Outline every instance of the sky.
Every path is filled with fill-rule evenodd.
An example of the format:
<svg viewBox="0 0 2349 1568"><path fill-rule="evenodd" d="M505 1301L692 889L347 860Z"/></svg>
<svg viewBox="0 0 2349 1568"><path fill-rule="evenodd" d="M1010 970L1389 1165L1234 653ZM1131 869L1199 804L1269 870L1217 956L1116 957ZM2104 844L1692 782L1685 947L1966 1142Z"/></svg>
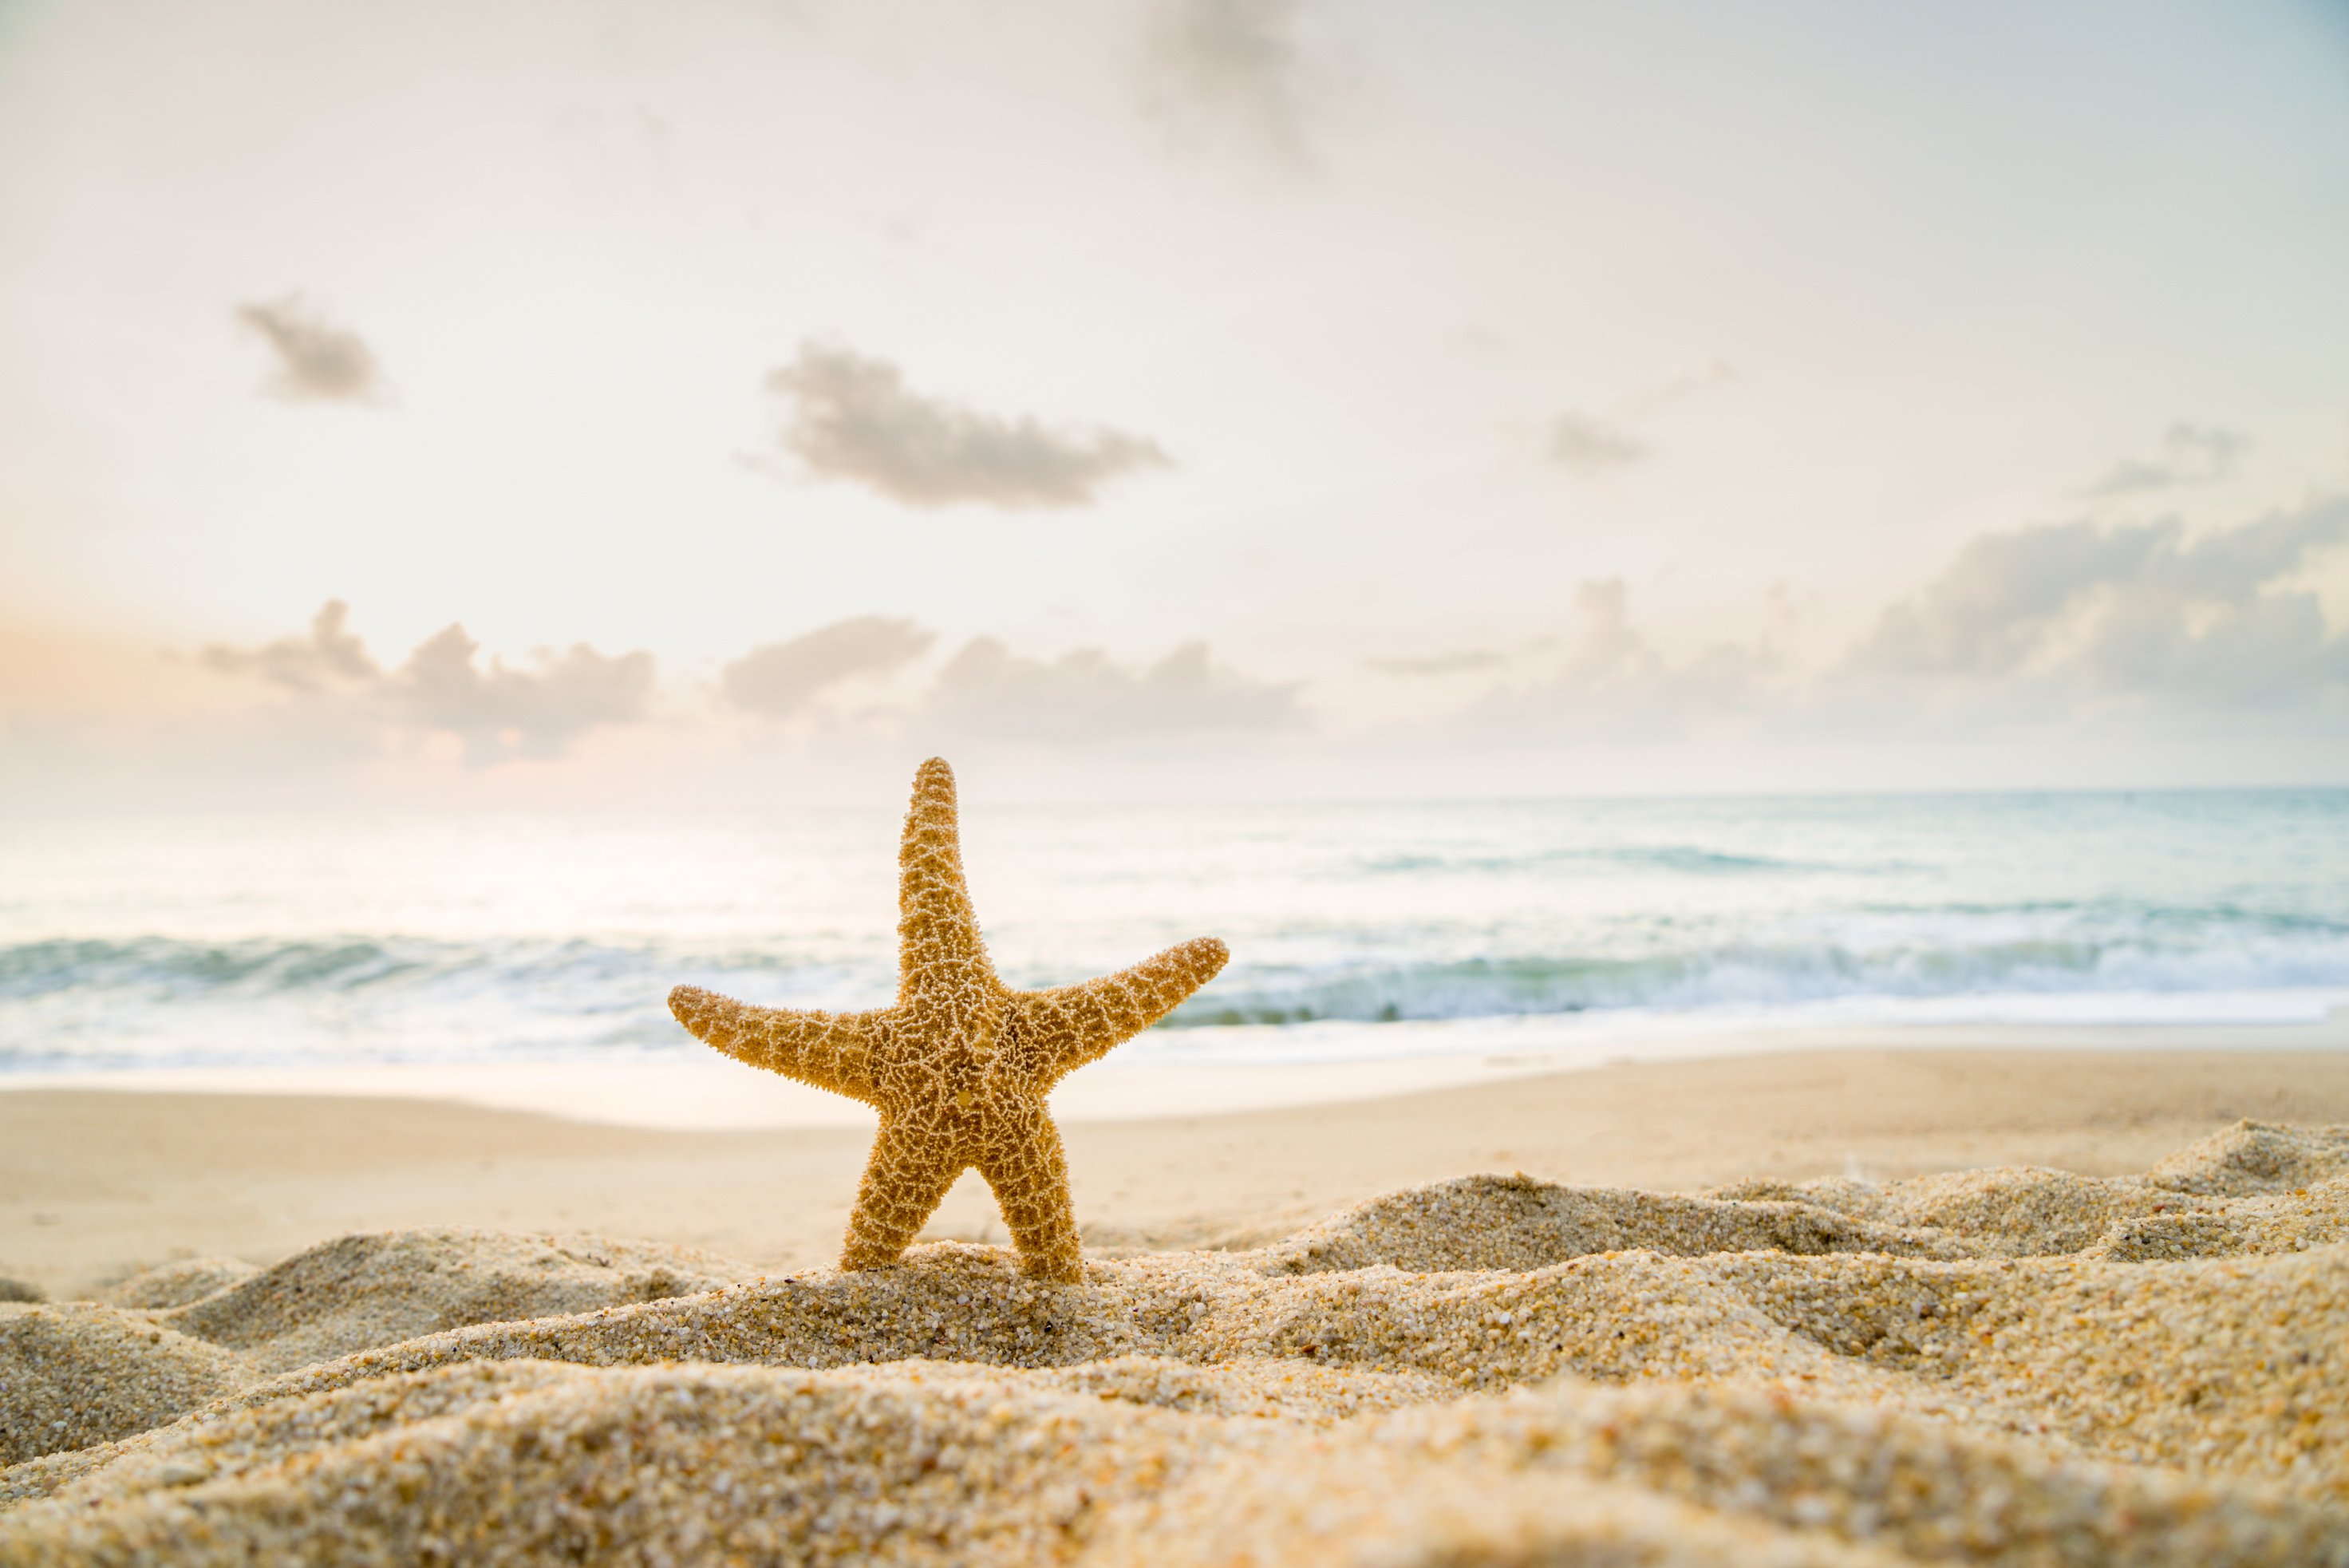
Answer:
<svg viewBox="0 0 2349 1568"><path fill-rule="evenodd" d="M721 803L859 796L937 752L1003 797L1342 796L2349 783L2349 5L2315 0L1415 5L1376 0L478 0L388 6L336 0L0 0L0 803Z"/></svg>

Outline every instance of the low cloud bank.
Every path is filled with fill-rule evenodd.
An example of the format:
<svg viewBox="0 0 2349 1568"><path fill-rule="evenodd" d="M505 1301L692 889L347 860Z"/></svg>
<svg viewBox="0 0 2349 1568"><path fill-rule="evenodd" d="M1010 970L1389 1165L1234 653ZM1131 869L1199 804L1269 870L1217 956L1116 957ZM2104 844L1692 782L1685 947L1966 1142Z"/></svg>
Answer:
<svg viewBox="0 0 2349 1568"><path fill-rule="evenodd" d="M1619 578L1578 583L1560 618L1566 645L1551 664L1524 680L1507 676L1526 665L1503 647L1458 649L1432 658L1370 660L1387 675L1428 676L1492 670L1495 678L1439 728L1499 743L1529 737L1658 741L1713 727L1868 742L1960 717L1966 734L2122 713L2184 735L2216 720L2289 734L2349 716L2349 628L2330 624L2313 579L2326 554L2349 545L2349 496L2328 496L2225 528L2191 532L2175 519L2141 524L2057 523L1982 535L1965 544L1938 574L1881 611L1871 627L1835 658L1798 666L1773 636L1713 642L1685 654L1668 650L1638 625L1630 587Z"/></svg>
<svg viewBox="0 0 2349 1568"><path fill-rule="evenodd" d="M1887 608L1872 634L1851 651L1847 667L1857 673L1932 684L2061 680L2095 693L2182 702L2276 705L2349 686L2349 636L2329 628L2316 593L2293 579L2319 554L2349 540L2349 498L2336 496L2275 512L2239 526L2191 537L2175 518L2128 526L2069 522L1985 535L1969 542L1946 569L1913 597Z"/></svg>
<svg viewBox="0 0 2349 1568"><path fill-rule="evenodd" d="M367 726L457 737L472 763L559 755L590 730L642 723L652 716L657 669L648 652L607 655L583 642L562 651L543 649L521 664L488 658L461 626L453 624L419 644L398 669L386 669L347 628L348 607L337 599L319 609L307 633L249 648L212 644L197 656L203 668L266 683L285 695L289 720L308 723L347 753L354 732ZM1048 659L1020 656L995 639L980 637L868 716L883 725L1009 742L1125 742L1164 735L1293 732L1308 727L1298 684L1266 681L1212 660L1206 642L1184 642L1155 660L1124 664L1100 649L1081 648ZM826 698L856 681L882 682L907 671L935 645L936 633L908 619L867 615L833 623L787 639L760 645L721 667L717 693L721 709L767 721L794 721L816 712Z"/></svg>
<svg viewBox="0 0 2349 1568"><path fill-rule="evenodd" d="M1040 658L980 635L938 660L936 631L901 617L859 616L755 646L724 664L697 714L690 682L670 693L675 719L722 744L727 717L884 743L1031 746L1063 762L1087 753L1155 754L1158 740L1220 746L1308 741L1340 755L1473 755L1611 740L1641 748L1699 738L1772 738L1796 752L1830 742L1856 756L1930 742L1951 757L2004 735L2093 749L2096 733L2161 738L2174 758L2217 733L2254 741L2304 769L2341 752L2327 738L2349 732L2349 628L2330 622L2316 585L2349 548L2349 494L2273 511L2233 526L2190 531L2178 522L2063 521L1978 536L1838 651L1797 662L1781 642L1803 629L1783 592L1764 633L1688 648L1653 634L1622 578L1589 578L1563 589L1554 635L1362 660L1360 681L1433 680L1441 709L1407 699L1413 718L1324 724L1302 685L1219 663L1197 639L1136 660L1090 646ZM590 732L644 724L654 715L657 669L649 653L605 654L585 643L512 659L487 656L459 625L436 633L395 666L375 659L332 600L302 633L248 647L206 647L200 666L274 690L284 716L344 753L384 745L385 733L453 735L474 763L562 754Z"/></svg>
<svg viewBox="0 0 2349 1568"><path fill-rule="evenodd" d="M215 643L201 651L199 662L222 673L258 678L292 694L304 714L336 734L369 723L456 736L473 763L489 763L511 756L548 757L563 754L578 737L597 726L630 724L647 718L656 673L652 656L641 651L609 657L581 642L561 652L542 649L529 664L516 667L496 658L481 665L479 644L455 623L419 644L398 670L385 670L347 628L347 605L332 599L316 613L308 634L247 649Z"/></svg>
<svg viewBox="0 0 2349 1568"><path fill-rule="evenodd" d="M384 684L382 692L393 712L419 727L457 734L473 756L510 753L536 757L559 755L579 736L596 726L631 724L647 717L654 681L654 659L643 650L609 657L581 642L563 651L541 650L531 668L515 668L494 657L485 668L477 661L480 645L454 623L416 648L404 669Z"/></svg>
<svg viewBox="0 0 2349 1568"><path fill-rule="evenodd" d="M1786 661L1769 643L1715 643L1685 659L1672 659L1633 622L1629 587L1619 578L1582 580L1573 590L1569 634L1561 658L1529 682L1495 689L1467 709L1463 719L1471 728L1552 736L1568 733L1619 739L1643 739L1672 734L1708 719L1754 712L1781 697Z"/></svg>
<svg viewBox="0 0 2349 1568"><path fill-rule="evenodd" d="M1185 642L1158 660L1140 668L1120 665L1099 649L1079 649L1049 661L1021 658L993 639L981 638L963 648L941 672L929 701L932 716L961 730L1003 739L1077 742L1211 732L1268 732L1302 729L1307 722L1296 685L1264 682L1211 662L1206 642Z"/></svg>

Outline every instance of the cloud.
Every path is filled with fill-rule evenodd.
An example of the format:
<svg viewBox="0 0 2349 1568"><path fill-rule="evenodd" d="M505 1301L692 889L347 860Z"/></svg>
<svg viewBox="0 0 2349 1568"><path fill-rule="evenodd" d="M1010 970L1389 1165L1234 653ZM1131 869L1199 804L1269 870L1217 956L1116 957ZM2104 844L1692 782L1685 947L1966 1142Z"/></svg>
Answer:
<svg viewBox="0 0 2349 1568"><path fill-rule="evenodd" d="M1579 479L1595 480L1648 462L1655 454L1646 429L1678 405L1737 380L1736 373L1725 359L1713 358L1690 365L1615 400L1607 414L1570 409L1558 413L1532 431L1532 441L1539 455ZM1522 440L1525 433L1520 426L1513 433Z"/></svg>
<svg viewBox="0 0 2349 1568"><path fill-rule="evenodd" d="M2288 581L2322 553L2349 541L2349 496L2332 496L2190 540L2176 519L2110 527L2083 523L2050 524L1976 538L1919 594L1889 608L1847 661L1850 670L1866 675L1949 682L2039 681L2153 701L2274 705L2349 686L2349 637L2329 628L2316 595Z"/></svg>
<svg viewBox="0 0 2349 1568"><path fill-rule="evenodd" d="M2089 495L2110 497L2213 482L2231 472L2251 442L2242 433L2222 428L2178 422L2166 431L2155 458L2124 460L2089 487Z"/></svg>
<svg viewBox="0 0 2349 1568"><path fill-rule="evenodd" d="M1316 166L1309 128L1319 85L1298 35L1300 0L1157 0L1144 15L1139 94L1142 108L1176 145L1233 147L1296 171Z"/></svg>
<svg viewBox="0 0 2349 1568"><path fill-rule="evenodd" d="M1510 732L1556 734L1562 730L1580 738L1652 739L1687 728L1693 720L1757 711L1771 695L1770 682L1785 670L1780 651L1767 644L1716 643L1678 662L1668 657L1631 623L1628 587L1620 578L1584 579L1572 596L1577 625L1564 656L1546 678L1522 688L1495 691L1466 711L1470 723Z"/></svg>
<svg viewBox="0 0 2349 1568"><path fill-rule="evenodd" d="M1278 731L1299 728L1306 722L1293 684L1263 682L1211 663L1205 642L1187 642L1139 670L1117 664L1099 649L1080 649L1049 662L1021 658L993 639L980 638L965 646L941 671L930 702L936 713L962 728L1000 739L1087 741L1218 732Z"/></svg>
<svg viewBox="0 0 2349 1568"><path fill-rule="evenodd" d="M1463 649L1416 658L1374 658L1365 660L1368 667L1385 674L1405 677L1440 677L1502 668L1509 662L1507 655L1493 649Z"/></svg>
<svg viewBox="0 0 2349 1568"><path fill-rule="evenodd" d="M2173 580L2212 597L2239 599L2294 571L2314 556L2349 538L2349 496L2330 496L2299 507L2273 512L2255 521L2207 535L2160 563Z"/></svg>
<svg viewBox="0 0 2349 1568"><path fill-rule="evenodd" d="M296 294L274 302L245 304L236 308L236 317L264 340L274 354L278 374L271 388L277 396L291 400L364 402L378 400L388 389L372 349L357 334L326 321Z"/></svg>
<svg viewBox="0 0 2349 1568"><path fill-rule="evenodd" d="M1584 580L1574 593L1580 628L1549 691L1578 706L1610 709L1645 722L1664 714L1732 711L1758 701L1764 680L1784 669L1783 655L1767 644L1715 643L1676 663L1666 657L1630 622L1629 591L1621 578Z"/></svg>
<svg viewBox="0 0 2349 1568"><path fill-rule="evenodd" d="M515 669L494 658L485 669L476 662L479 646L460 625L452 624L421 644L383 691L392 711L419 727L454 733L464 741L469 756L482 760L508 752L540 757L560 754L577 735L600 725L626 724L647 717L653 681L653 659L642 651L609 657L581 642L560 653L541 649L533 669Z"/></svg>
<svg viewBox="0 0 2349 1568"><path fill-rule="evenodd" d="M344 600L329 600L316 613L307 636L284 639L250 650L222 644L210 645L202 650L198 659L207 668L225 673L252 674L296 692L316 692L336 685L367 684L380 678L381 669L366 651L362 641L345 628L348 609Z"/></svg>
<svg viewBox="0 0 2349 1568"><path fill-rule="evenodd" d="M1083 506L1093 503L1098 486L1129 472L1171 466L1167 454L1152 440L1107 429L1054 431L1030 415L1007 419L908 389L896 365L841 348L807 342L792 364L774 369L766 380L770 393L790 400L791 411L779 434L783 445L816 474L862 483L907 505L930 508L968 502L1006 508Z"/></svg>
<svg viewBox="0 0 2349 1568"><path fill-rule="evenodd" d="M419 645L398 670L383 670L345 628L347 607L337 599L321 607L306 638L285 639L251 650L212 644L199 656L203 666L225 673L255 676L296 694L301 716L333 729L368 723L453 734L463 742L468 758L481 763L509 755L541 757L559 754L588 729L639 722L647 716L655 668L649 653L606 656L583 643L560 653L541 649L529 666L516 667L493 657L485 668L478 662L479 645L455 623Z"/></svg>
<svg viewBox="0 0 2349 1568"><path fill-rule="evenodd" d="M2151 552L2174 540L2178 525L2169 523L2109 530L2089 524L2054 524L1977 537L1964 545L1948 567L1914 597L1884 610L1875 631L1854 653L1859 663L1898 673L1993 677L2010 673L2028 661L2047 639L2051 627L2090 590L2138 574Z"/></svg>
<svg viewBox="0 0 2349 1568"><path fill-rule="evenodd" d="M885 673L921 655L935 639L932 633L909 620L867 616L839 621L785 641L760 646L725 666L720 680L726 700L736 707L771 718L786 718L804 711L822 691L854 677Z"/></svg>
<svg viewBox="0 0 2349 1568"><path fill-rule="evenodd" d="M1547 429L1544 448L1545 456L1578 477L1590 478L1622 470L1646 460L1650 448L1619 428L1590 415L1568 410L1555 417Z"/></svg>
<svg viewBox="0 0 2349 1568"><path fill-rule="evenodd" d="M1790 743L1802 736L1880 757L1909 745L1987 746L2002 735L2068 736L2075 745L2184 743L2197 734L2293 746L2349 731L2349 628L2329 618L2312 583L2349 548L2349 495L2333 495L2219 529L2190 531L2175 519L2138 524L2060 523L1983 535L1965 543L1920 589L1883 607L1870 628L1836 657L1797 666L1780 641L1789 628L1782 593L1775 593L1777 630L1683 652L1650 639L1633 614L1632 595L1619 578L1585 580L1574 588L1567 648L1542 679L1495 685L1438 724L1481 742Z"/></svg>
<svg viewBox="0 0 2349 1568"><path fill-rule="evenodd" d="M1652 673L1661 664L1654 651L1630 624L1627 585L1619 578L1585 580L1576 588L1575 604L1581 619L1580 633L1561 671L1561 680L1571 687L1591 690Z"/></svg>
<svg viewBox="0 0 2349 1568"><path fill-rule="evenodd" d="M1645 418L1717 388L1733 385L1739 379L1733 368L1726 359L1716 357L1686 367L1649 386L1639 389L1624 400L1625 412L1632 418Z"/></svg>

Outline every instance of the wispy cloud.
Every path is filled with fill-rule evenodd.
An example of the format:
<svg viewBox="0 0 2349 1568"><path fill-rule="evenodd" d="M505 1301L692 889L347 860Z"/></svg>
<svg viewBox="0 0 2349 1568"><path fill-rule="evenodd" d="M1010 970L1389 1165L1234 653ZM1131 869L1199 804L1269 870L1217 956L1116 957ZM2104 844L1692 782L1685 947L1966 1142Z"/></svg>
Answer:
<svg viewBox="0 0 2349 1568"><path fill-rule="evenodd" d="M2180 422L2172 424L2165 433L2153 458L2126 460L2115 465L2089 487L2089 495L2110 497L2213 482L2231 472L2251 443L2247 435L2224 428Z"/></svg>
<svg viewBox="0 0 2349 1568"><path fill-rule="evenodd" d="M1139 95L1143 109L1179 148L1206 147L1243 151L1298 172L1317 164L1311 132L1313 113L1321 86L1299 38L1300 0L1157 0L1144 15Z"/></svg>
<svg viewBox="0 0 2349 1568"><path fill-rule="evenodd" d="M1510 662L1506 655L1495 649L1471 649L1418 657L1373 658L1364 661L1369 668L1385 674L1406 677L1442 677L1505 668Z"/></svg>
<svg viewBox="0 0 2349 1568"><path fill-rule="evenodd" d="M761 645L723 667L720 681L726 700L735 707L772 719L790 718L806 711L823 692L855 678L887 674L923 654L934 640L934 634L909 620L866 615L834 623L784 641Z"/></svg>
<svg viewBox="0 0 2349 1568"><path fill-rule="evenodd" d="M330 322L295 294L276 301L243 304L235 310L236 318L268 346L277 369L270 390L287 400L367 402L381 400L389 390L373 350L357 333Z"/></svg>
<svg viewBox="0 0 2349 1568"><path fill-rule="evenodd" d="M1545 432L1544 453L1552 462L1580 478L1600 477L1645 462L1650 447L1613 424L1587 413L1566 411L1552 418Z"/></svg>
<svg viewBox="0 0 2349 1568"><path fill-rule="evenodd" d="M1656 450L1645 429L1669 410L1713 389L1734 383L1736 376L1729 363L1717 358L1692 364L1615 400L1609 413L1570 409L1554 415L1539 429L1538 444L1541 456L1578 479L1593 480L1610 476L1651 461Z"/></svg>
<svg viewBox="0 0 2349 1568"><path fill-rule="evenodd" d="M1062 429L1049 426L1031 415L995 415L909 389L895 364L836 346L803 343L795 360L769 373L767 389L789 404L779 439L813 474L861 483L909 506L934 507L967 503L1010 509L1091 505L1101 485L1123 474L1172 465L1166 452L1153 440L1106 428Z"/></svg>
<svg viewBox="0 0 2349 1568"><path fill-rule="evenodd" d="M1738 379L1734 368L1725 359L1716 357L1685 366L1653 383L1637 389L1623 400L1623 410L1628 417L1642 419L1719 388L1733 385Z"/></svg>

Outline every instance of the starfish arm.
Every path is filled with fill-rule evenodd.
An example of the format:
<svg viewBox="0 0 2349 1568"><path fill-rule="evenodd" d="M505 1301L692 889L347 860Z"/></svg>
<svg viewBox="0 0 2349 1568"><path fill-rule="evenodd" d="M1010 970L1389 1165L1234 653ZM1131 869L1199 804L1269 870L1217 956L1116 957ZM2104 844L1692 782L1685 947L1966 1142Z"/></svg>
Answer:
<svg viewBox="0 0 2349 1568"><path fill-rule="evenodd" d="M846 1233L841 1267L849 1271L885 1267L896 1262L964 1168L963 1162L944 1153L948 1145L934 1132L885 1116L873 1147Z"/></svg>
<svg viewBox="0 0 2349 1568"><path fill-rule="evenodd" d="M952 771L942 759L931 758L918 768L902 836L900 858L900 997L907 1002L925 993L962 993L996 983L969 897L960 855L956 786Z"/></svg>
<svg viewBox="0 0 2349 1568"><path fill-rule="evenodd" d="M679 985L668 996L671 1011L687 1030L720 1052L753 1066L869 1103L875 1093L874 1047L888 1033L883 1012L843 1013L766 1008L745 1003L698 988Z"/></svg>
<svg viewBox="0 0 2349 1568"><path fill-rule="evenodd" d="M1177 945L1117 973L1069 986L1014 993L1018 1038L1037 1056L1049 1082L1096 1059L1161 1019L1219 972L1229 958L1227 946L1215 938L1203 938Z"/></svg>
<svg viewBox="0 0 2349 1568"><path fill-rule="evenodd" d="M1075 1222L1063 1144L1043 1104L1025 1100L998 1108L988 1151L978 1159L978 1171L990 1186L1028 1277L1072 1283L1082 1279L1081 1241Z"/></svg>

